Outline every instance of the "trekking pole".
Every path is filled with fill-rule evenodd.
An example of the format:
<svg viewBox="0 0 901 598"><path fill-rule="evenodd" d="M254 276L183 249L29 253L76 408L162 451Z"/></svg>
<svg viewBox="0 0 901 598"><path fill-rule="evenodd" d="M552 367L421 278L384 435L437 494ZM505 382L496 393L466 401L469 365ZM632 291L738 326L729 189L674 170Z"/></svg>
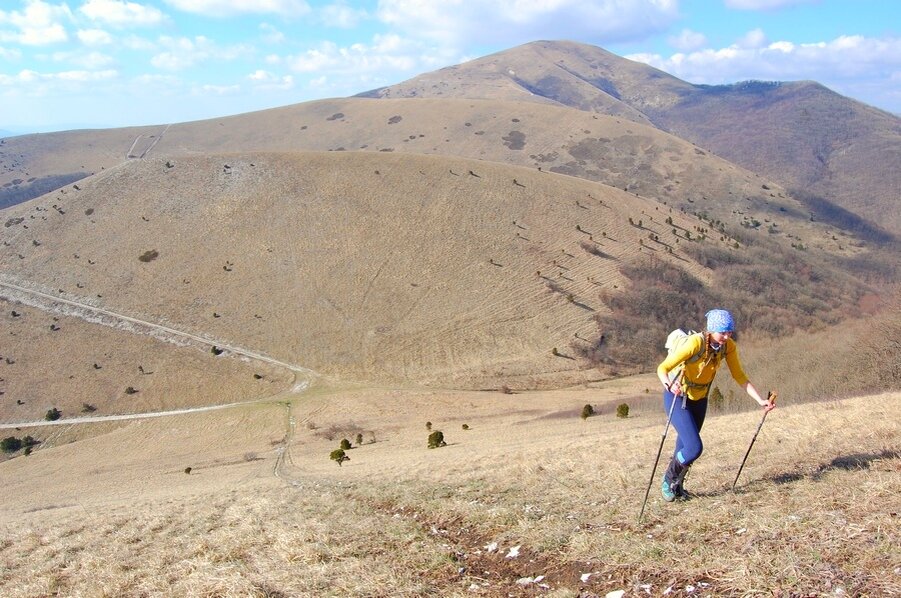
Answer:
<svg viewBox="0 0 901 598"><path fill-rule="evenodd" d="M642 505L638 520L638 524L640 525L652 485L655 477L656 471L662 451L671 421L674 407L675 407L677 396L674 395L669 412L665 428L663 432L658 450L652 470L649 482ZM672 381L666 390L669 391L672 385Z"/></svg>
<svg viewBox="0 0 901 598"><path fill-rule="evenodd" d="M732 491L734 491L737 482L747 459L769 411L765 411L761 420L753 436L750 444L746 452L739 468L738 472L732 485ZM775 403L776 397L776 393L770 391L768 394L768 401Z"/></svg>

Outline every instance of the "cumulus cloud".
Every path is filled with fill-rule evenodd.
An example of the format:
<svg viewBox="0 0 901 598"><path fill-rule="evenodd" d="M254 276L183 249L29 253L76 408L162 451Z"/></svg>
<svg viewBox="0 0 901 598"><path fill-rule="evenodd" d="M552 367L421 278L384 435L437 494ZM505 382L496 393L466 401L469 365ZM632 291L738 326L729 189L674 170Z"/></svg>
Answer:
<svg viewBox="0 0 901 598"><path fill-rule="evenodd" d="M15 87L23 86L31 93L38 95L48 92L54 83L70 84L93 83L114 79L118 77L118 72L112 69L99 71L89 70L74 70L51 73L42 73L29 69L25 69L14 75L7 75L0 72L0 86Z"/></svg>
<svg viewBox="0 0 901 598"><path fill-rule="evenodd" d="M212 59L225 61L232 60L241 55L253 51L248 46L244 45L221 46L205 36L197 36L193 38L163 36L159 38L158 44L163 50L152 57L150 61L153 66L163 70L176 71L189 68Z"/></svg>
<svg viewBox="0 0 901 598"><path fill-rule="evenodd" d="M239 85L221 85L205 84L197 87L193 90L194 95L202 95L203 96L214 95L221 96L237 94L241 89Z"/></svg>
<svg viewBox="0 0 901 598"><path fill-rule="evenodd" d="M355 27L368 16L366 11L348 6L346 2L340 1L320 8L319 14L321 21L326 25L332 27L348 29Z"/></svg>
<svg viewBox="0 0 901 598"><path fill-rule="evenodd" d="M215 17L233 16L240 14L275 14L290 17L304 16L312 11L306 0L164 0L168 4L181 11Z"/></svg>
<svg viewBox="0 0 901 598"><path fill-rule="evenodd" d="M781 80L813 79L841 93L858 97L871 97L873 102L897 95L897 83L892 83L892 77L901 71L901 37L872 38L861 36L841 36L826 42L799 44L780 40L760 47L743 47L738 44L719 49L705 49L688 53L679 53L666 57L655 54L635 54L626 58L646 63L693 83L708 84L726 84L750 79ZM862 89L871 90L867 96L857 93Z"/></svg>
<svg viewBox="0 0 901 598"><path fill-rule="evenodd" d="M150 27L158 25L166 21L166 15L157 8L133 2L122 0L89 0L80 7L79 11L93 21L100 22L115 27Z"/></svg>
<svg viewBox="0 0 901 598"><path fill-rule="evenodd" d="M679 50L686 51L692 51L703 47L707 42L706 36L700 33L687 29L683 29L678 36L673 36L668 39L668 43L673 47Z"/></svg>
<svg viewBox="0 0 901 598"><path fill-rule="evenodd" d="M725 0L725 5L730 8L742 10L773 10L801 4L812 4L819 3L820 0Z"/></svg>
<svg viewBox="0 0 901 598"><path fill-rule="evenodd" d="M56 52L52 55L52 59L57 62L66 63L79 66L85 69L96 70L110 66L115 63L115 59L109 55L99 52L82 52L76 51L74 52Z"/></svg>
<svg viewBox="0 0 901 598"><path fill-rule="evenodd" d="M278 44L283 43L286 39L284 34L274 26L268 23L261 23L259 27L263 41L270 44Z"/></svg>
<svg viewBox="0 0 901 598"><path fill-rule="evenodd" d="M22 55L21 51L15 48L8 48L0 47L0 58L6 61L17 61L21 59Z"/></svg>
<svg viewBox="0 0 901 598"><path fill-rule="evenodd" d="M325 42L301 54L286 58L287 63L293 71L301 73L316 73L326 71L333 73L370 73L384 71L409 71L417 65L425 50L420 44L396 35L375 36L373 44L369 45L360 43L342 47L332 42Z"/></svg>
<svg viewBox="0 0 901 598"><path fill-rule="evenodd" d="M246 77L254 84L257 89L268 91L271 90L289 90L294 88L294 77L290 75L279 76L268 71L262 70L257 70Z"/></svg>
<svg viewBox="0 0 901 598"><path fill-rule="evenodd" d="M499 45L510 45L541 39L589 39L601 44L639 39L668 28L678 17L678 0L483 0L479 2L468 0L379 0L377 16L381 21L412 37L435 40L445 44L458 45L469 43Z"/></svg>
<svg viewBox="0 0 901 598"><path fill-rule="evenodd" d="M768 38L762 29L758 28L748 32L736 42L736 45L742 48L751 49L762 48L768 44Z"/></svg>
<svg viewBox="0 0 901 598"><path fill-rule="evenodd" d="M100 29L85 29L76 31L76 35L84 46L99 46L111 44L113 40L113 38L107 31Z"/></svg>
<svg viewBox="0 0 901 598"><path fill-rule="evenodd" d="M13 42L25 45L46 45L68 41L68 36L63 22L73 21L73 15L66 4L58 5L52 5L41 0L28 0L23 11L6 11L0 10L0 28L9 25L13 27L13 31L0 29L0 41L7 42Z"/></svg>

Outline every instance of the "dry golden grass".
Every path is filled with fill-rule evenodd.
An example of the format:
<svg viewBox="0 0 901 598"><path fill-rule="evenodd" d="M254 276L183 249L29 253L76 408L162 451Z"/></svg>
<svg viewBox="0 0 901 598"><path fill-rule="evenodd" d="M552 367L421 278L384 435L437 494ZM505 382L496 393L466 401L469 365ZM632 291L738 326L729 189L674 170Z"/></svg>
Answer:
<svg viewBox="0 0 901 598"><path fill-rule="evenodd" d="M663 209L651 200L578 179L497 164L436 157L387 154L305 153L184 157L173 169L160 160L133 161L99 176L66 195L62 214L52 207L61 201L49 196L6 210L7 216L25 220L3 230L5 245L0 260L5 281L251 349L343 379L386 380L474 387L498 387L506 378L526 387L586 378L575 360L552 355L553 346L569 355L569 344L596 332L593 316L604 309L599 290L623 284L619 265L645 256L684 267L703 279L705 270L682 257L673 234L665 229ZM676 249L673 254L639 245L648 233L628 222L641 219ZM682 227L690 227L692 220L676 212L671 218ZM599 257L583 249L585 242L599 247L608 257ZM154 259L139 259L154 250Z"/></svg>
<svg viewBox="0 0 901 598"><path fill-rule="evenodd" d="M577 389L509 394L479 392L317 388L291 400L291 418L279 402L133 424L109 434L13 459L3 466L0 594L11 596L414 596L601 595L621 588L629 595L661 595L669 587L674 595L828 595L883 596L901 592L899 552L899 430L901 395L891 394L779 408L767 418L734 493L728 490L759 419L759 412L711 417L705 426L706 451L691 473L687 486L699 496L687 503L663 504L655 482L643 525L635 523L664 421L650 377L642 376ZM339 468L327 457L345 431L364 430L364 444L348 451L352 459ZM427 450L425 421L445 432L447 447ZM624 400L635 407L629 419L613 417L611 408ZM584 403L593 403L602 414L582 421L578 415ZM518 545L519 557L505 558Z"/></svg>

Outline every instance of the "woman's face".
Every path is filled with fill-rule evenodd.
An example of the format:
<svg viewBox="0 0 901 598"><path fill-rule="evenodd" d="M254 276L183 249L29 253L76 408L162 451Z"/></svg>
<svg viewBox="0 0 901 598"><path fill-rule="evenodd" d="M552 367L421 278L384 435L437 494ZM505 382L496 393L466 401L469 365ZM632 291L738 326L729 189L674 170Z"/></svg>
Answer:
<svg viewBox="0 0 901 598"><path fill-rule="evenodd" d="M732 337L733 333L731 330L727 332L711 332L711 339L714 343L718 345L723 343L727 339Z"/></svg>

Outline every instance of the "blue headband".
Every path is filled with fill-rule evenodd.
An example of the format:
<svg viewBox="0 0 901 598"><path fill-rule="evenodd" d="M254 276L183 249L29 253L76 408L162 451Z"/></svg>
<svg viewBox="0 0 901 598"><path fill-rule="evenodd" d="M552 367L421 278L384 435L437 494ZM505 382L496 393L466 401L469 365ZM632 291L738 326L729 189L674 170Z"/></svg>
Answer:
<svg viewBox="0 0 901 598"><path fill-rule="evenodd" d="M730 312L722 309L714 309L706 313L707 321L707 327L708 332L734 332L734 321Z"/></svg>

